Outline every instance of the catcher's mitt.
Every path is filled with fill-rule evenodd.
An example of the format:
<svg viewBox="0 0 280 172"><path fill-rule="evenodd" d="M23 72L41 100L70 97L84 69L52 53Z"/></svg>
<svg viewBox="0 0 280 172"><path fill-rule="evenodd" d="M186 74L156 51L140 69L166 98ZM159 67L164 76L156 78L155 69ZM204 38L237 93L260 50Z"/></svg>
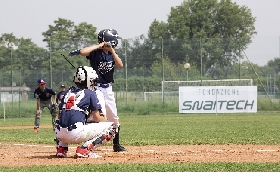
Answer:
<svg viewBox="0 0 280 172"><path fill-rule="evenodd" d="M55 114L58 113L58 105L56 104L52 104L51 109L51 114Z"/></svg>
<svg viewBox="0 0 280 172"><path fill-rule="evenodd" d="M86 123L93 123L97 122L96 120L95 122L93 118L90 114L86 116ZM103 122L107 121L107 118L104 113L100 110L99 109L99 114Z"/></svg>

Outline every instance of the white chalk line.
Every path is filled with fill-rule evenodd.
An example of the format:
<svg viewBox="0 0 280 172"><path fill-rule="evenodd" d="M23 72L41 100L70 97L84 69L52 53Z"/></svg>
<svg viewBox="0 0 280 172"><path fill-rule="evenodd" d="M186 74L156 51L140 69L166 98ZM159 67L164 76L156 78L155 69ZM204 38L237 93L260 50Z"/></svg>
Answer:
<svg viewBox="0 0 280 172"><path fill-rule="evenodd" d="M219 153L230 152L251 152L266 153L273 152L277 152L280 150L266 149L262 149L258 150L206 150L206 152L215 152ZM187 153L185 152L173 152L175 151L169 152L162 151L150 150L146 150L136 151L134 150L132 151L118 152L126 154L130 152L132 153L133 152L142 153L140 152L157 153L161 153L176 154ZM12 144L15 146L21 146L34 147L38 146L48 148L55 148L56 146L45 145L45 146L33 144L23 144L17 143L19 144ZM113 151L113 149L98 149L96 150L107 151ZM196 153L200 153L203 151L187 151L189 152ZM68 147L68 149L75 149L78 147ZM105 152L106 154L108 153L106 152ZM0 144L2 144L1 142Z"/></svg>

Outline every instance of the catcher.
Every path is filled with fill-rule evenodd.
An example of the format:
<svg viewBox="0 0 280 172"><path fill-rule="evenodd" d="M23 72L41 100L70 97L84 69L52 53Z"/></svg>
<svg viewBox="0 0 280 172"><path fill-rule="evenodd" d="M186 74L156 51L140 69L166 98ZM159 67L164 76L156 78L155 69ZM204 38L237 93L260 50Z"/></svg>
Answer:
<svg viewBox="0 0 280 172"><path fill-rule="evenodd" d="M56 156L62 158L66 157L66 154L68 150L68 144L81 144L79 143L84 142L82 145L77 147L75 157L82 157L86 158L88 157L95 158L102 157L94 153L95 148L113 139L117 133L118 127L118 123L111 122L107 122L106 117L100 115L101 107L97 98L95 91L91 91L93 90L97 80L98 76L93 68L86 66L80 66L74 74L74 78L73 82L77 85L77 87L73 87L66 91L65 95L61 102L59 106L60 112L60 116L57 127L55 128L56 136L59 141ZM92 117L95 123L86 123L88 117Z"/></svg>
<svg viewBox="0 0 280 172"><path fill-rule="evenodd" d="M42 110L46 107L50 110L50 114L52 115L52 123L53 129L54 131L56 116L57 116L58 108L57 104L56 103L56 93L52 88L46 87L47 82L43 79L42 78L37 81L39 87L35 89L34 94L34 98L38 99L37 100L37 109L35 117L34 126L34 132L37 133L39 128L41 115L42 114ZM51 99L53 95L53 103Z"/></svg>

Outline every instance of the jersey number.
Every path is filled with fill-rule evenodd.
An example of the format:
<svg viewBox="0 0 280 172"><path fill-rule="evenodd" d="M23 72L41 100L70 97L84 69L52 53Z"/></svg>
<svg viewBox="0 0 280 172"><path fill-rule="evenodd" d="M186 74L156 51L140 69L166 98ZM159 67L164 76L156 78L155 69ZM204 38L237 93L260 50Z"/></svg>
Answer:
<svg viewBox="0 0 280 172"><path fill-rule="evenodd" d="M66 110L70 110L73 105L74 107L74 96L71 96L68 100L66 104Z"/></svg>

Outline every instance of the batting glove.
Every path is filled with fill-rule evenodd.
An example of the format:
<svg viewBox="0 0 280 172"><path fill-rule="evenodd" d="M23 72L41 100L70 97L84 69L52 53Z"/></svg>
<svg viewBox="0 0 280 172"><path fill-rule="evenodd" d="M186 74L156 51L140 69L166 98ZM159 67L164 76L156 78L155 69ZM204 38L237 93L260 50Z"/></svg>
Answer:
<svg viewBox="0 0 280 172"><path fill-rule="evenodd" d="M110 47L112 46L111 42L107 42L107 46Z"/></svg>
<svg viewBox="0 0 280 172"><path fill-rule="evenodd" d="M69 54L69 56L73 56L81 54L80 53L80 49L76 49L78 50L71 51Z"/></svg>

